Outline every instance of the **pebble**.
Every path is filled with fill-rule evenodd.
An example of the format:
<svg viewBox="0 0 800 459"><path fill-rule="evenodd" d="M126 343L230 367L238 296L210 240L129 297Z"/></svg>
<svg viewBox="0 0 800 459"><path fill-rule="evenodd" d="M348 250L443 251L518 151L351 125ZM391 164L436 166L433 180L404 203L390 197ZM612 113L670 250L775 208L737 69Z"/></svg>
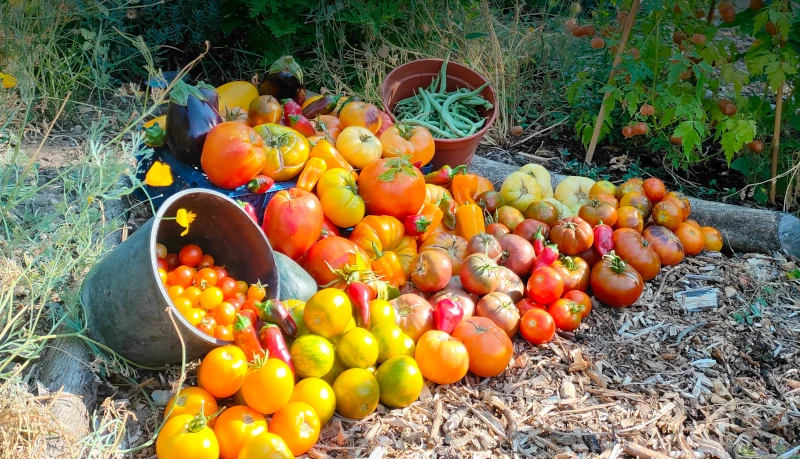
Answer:
<svg viewBox="0 0 800 459"><path fill-rule="evenodd" d="M728 298L733 298L738 295L738 291L734 288L729 286L726 286L724 290L725 290L725 296Z"/></svg>
<svg viewBox="0 0 800 459"><path fill-rule="evenodd" d="M165 407L171 397L171 392L164 390L156 390L152 392L151 396L155 405Z"/></svg>

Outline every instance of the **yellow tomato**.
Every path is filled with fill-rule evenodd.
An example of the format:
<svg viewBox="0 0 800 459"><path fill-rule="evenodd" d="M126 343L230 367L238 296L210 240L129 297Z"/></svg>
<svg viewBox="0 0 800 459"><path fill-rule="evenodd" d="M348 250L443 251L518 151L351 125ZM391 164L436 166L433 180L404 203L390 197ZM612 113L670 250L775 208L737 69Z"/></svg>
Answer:
<svg viewBox="0 0 800 459"><path fill-rule="evenodd" d="M347 370L340 374L334 383L333 388L336 399L337 410L342 416L353 419L362 419L372 413L376 409L379 399L379 385L374 375L364 369L355 368Z"/></svg>
<svg viewBox="0 0 800 459"><path fill-rule="evenodd" d="M328 170L322 174L316 186L323 213L332 222L337 226L343 228L349 228L354 226L363 219L365 212L365 202L358 193L358 186L352 175L352 172L339 168Z"/></svg>
<svg viewBox="0 0 800 459"><path fill-rule="evenodd" d="M269 358L261 366L250 369L247 373L241 385L242 394L248 406L263 414L271 414L279 410L289 401L294 385L294 377L288 365L282 361L275 358Z"/></svg>
<svg viewBox="0 0 800 459"><path fill-rule="evenodd" d="M192 307L187 309L179 309L179 311L184 318L193 326L197 326L203 319L206 313L203 309L197 308Z"/></svg>
<svg viewBox="0 0 800 459"><path fill-rule="evenodd" d="M207 287L201 294L199 298L200 304L204 309L209 310L213 310L217 306L223 301L223 294L221 290L217 287Z"/></svg>
<svg viewBox="0 0 800 459"><path fill-rule="evenodd" d="M365 369L375 364L378 357L378 344L375 338L370 332L362 328L353 328L344 335L339 342L336 349L338 355L343 364L349 368L361 368Z"/></svg>
<svg viewBox="0 0 800 459"><path fill-rule="evenodd" d="M323 427L333 415L336 407L336 402L332 387L328 383L321 379L311 377L302 380L295 385L290 402L299 401L309 404L316 412L320 420L320 423Z"/></svg>
<svg viewBox="0 0 800 459"><path fill-rule="evenodd" d="M381 158L382 152L382 145L376 136L369 130L365 128L357 126L350 126L342 130L336 142L336 148L348 163L360 170L373 161Z"/></svg>
<svg viewBox="0 0 800 459"><path fill-rule="evenodd" d="M524 172L517 171L510 174L504 181L501 187L500 192L506 203L511 206L522 212L526 210L531 203L541 200L542 196L541 188L537 180Z"/></svg>
<svg viewBox="0 0 800 459"><path fill-rule="evenodd" d="M228 398L238 391L244 379L248 369L245 353L235 345L225 345L210 351L202 361L197 372L198 385L217 398Z"/></svg>
<svg viewBox="0 0 800 459"><path fill-rule="evenodd" d="M528 164L519 168L519 172L523 172L531 176L536 179L540 186L543 198L553 197L553 191L550 173L542 166L538 164Z"/></svg>
<svg viewBox="0 0 800 459"><path fill-rule="evenodd" d="M304 321L309 331L325 338L330 338L335 336L344 331L352 317L352 306L350 301L346 294L341 290L333 288L326 288L314 294L308 301L304 309Z"/></svg>
<svg viewBox="0 0 800 459"><path fill-rule="evenodd" d="M396 312L389 302L381 299L376 299L369 302L370 318L370 326L373 327L385 323L396 324Z"/></svg>
<svg viewBox="0 0 800 459"><path fill-rule="evenodd" d="M158 457L163 459L184 457L190 457L194 459L218 459L220 451L219 444L211 428L207 426L205 419L185 414L170 418L160 431L156 443L156 453Z"/></svg>
<svg viewBox="0 0 800 459"><path fill-rule="evenodd" d="M220 444L220 459L235 459L239 456L240 452L247 441L257 436L267 432L268 428L266 420L261 414L246 406L233 406L223 411L218 417L217 422L213 430L216 437Z"/></svg>
<svg viewBox="0 0 800 459"><path fill-rule="evenodd" d="M572 176L566 178L559 183L554 192L554 198L561 202L565 206L570 209L578 209L584 204L588 203L591 188L595 185L595 181L586 177L576 176Z"/></svg>
<svg viewBox="0 0 800 459"><path fill-rule="evenodd" d="M165 417L168 419L179 415L186 414L194 416L198 414L209 416L215 413L218 409L218 404L212 395L205 390L199 387L185 387L169 400L164 412ZM209 426L213 426L215 419L209 420Z"/></svg>
<svg viewBox="0 0 800 459"><path fill-rule="evenodd" d="M268 176L277 182L290 180L301 173L309 156L309 144L305 137L294 129L276 124L269 123L256 126L254 130L264 139L264 149L267 160L261 173Z"/></svg>
<svg viewBox="0 0 800 459"><path fill-rule="evenodd" d="M201 289L195 286L191 286L184 289L184 290L181 296L190 300L191 304L195 307L199 305L199 298L202 293Z"/></svg>
<svg viewBox="0 0 800 459"><path fill-rule="evenodd" d="M289 449L288 445L277 435L267 432L250 439L244 444L237 459L294 459L294 456Z"/></svg>
<svg viewBox="0 0 800 459"><path fill-rule="evenodd" d="M234 81L225 84L217 88L217 92L219 97L219 111L221 115L229 109L235 107L249 107L251 101L260 96L257 88L250 83L245 81Z"/></svg>

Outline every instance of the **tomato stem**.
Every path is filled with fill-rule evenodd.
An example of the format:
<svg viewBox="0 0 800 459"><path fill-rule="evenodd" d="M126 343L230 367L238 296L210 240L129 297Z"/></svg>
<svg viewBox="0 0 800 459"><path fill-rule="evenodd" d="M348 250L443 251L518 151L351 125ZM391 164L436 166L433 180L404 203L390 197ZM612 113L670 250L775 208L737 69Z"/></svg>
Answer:
<svg viewBox="0 0 800 459"><path fill-rule="evenodd" d="M620 257L616 255L614 251L612 251L602 257L605 259L610 260L609 268L617 274L623 274L627 267L627 263L620 258Z"/></svg>

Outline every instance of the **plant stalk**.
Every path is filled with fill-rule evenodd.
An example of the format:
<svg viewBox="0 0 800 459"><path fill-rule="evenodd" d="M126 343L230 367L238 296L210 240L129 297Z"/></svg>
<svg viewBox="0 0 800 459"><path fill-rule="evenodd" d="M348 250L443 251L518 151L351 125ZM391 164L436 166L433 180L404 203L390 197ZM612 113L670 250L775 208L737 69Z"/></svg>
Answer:
<svg viewBox="0 0 800 459"><path fill-rule="evenodd" d="M774 205L776 201L777 174L779 155L781 118L782 114L783 94L784 82L781 82L776 90L776 107L772 143L771 174L771 179L769 197L770 203ZM785 46L785 39L781 36L781 47ZM784 11L788 6L788 0L784 0ZM783 63L783 58L780 62Z"/></svg>

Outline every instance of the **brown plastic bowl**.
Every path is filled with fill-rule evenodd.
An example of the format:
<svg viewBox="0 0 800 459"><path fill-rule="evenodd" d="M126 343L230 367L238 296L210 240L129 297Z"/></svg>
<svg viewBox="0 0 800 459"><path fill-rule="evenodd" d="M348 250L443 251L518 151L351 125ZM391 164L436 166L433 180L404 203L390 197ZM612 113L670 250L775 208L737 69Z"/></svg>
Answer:
<svg viewBox="0 0 800 459"><path fill-rule="evenodd" d="M384 108L391 113L396 103L415 94L419 88L427 88L439 73L443 63L443 59L422 59L406 63L394 69L386 78L382 86L382 95ZM487 110L482 108L477 110L489 119L481 129L470 136L459 139L435 139L435 154L431 162L434 171L445 165L453 167L460 165L469 165L477 149L479 143L487 131L494 123L497 116L496 108L496 96L491 84L481 91L480 95L492 104L493 108ZM466 66L453 62L449 62L447 68L447 82L446 87L448 91L464 88L475 89L487 82L485 78Z"/></svg>

